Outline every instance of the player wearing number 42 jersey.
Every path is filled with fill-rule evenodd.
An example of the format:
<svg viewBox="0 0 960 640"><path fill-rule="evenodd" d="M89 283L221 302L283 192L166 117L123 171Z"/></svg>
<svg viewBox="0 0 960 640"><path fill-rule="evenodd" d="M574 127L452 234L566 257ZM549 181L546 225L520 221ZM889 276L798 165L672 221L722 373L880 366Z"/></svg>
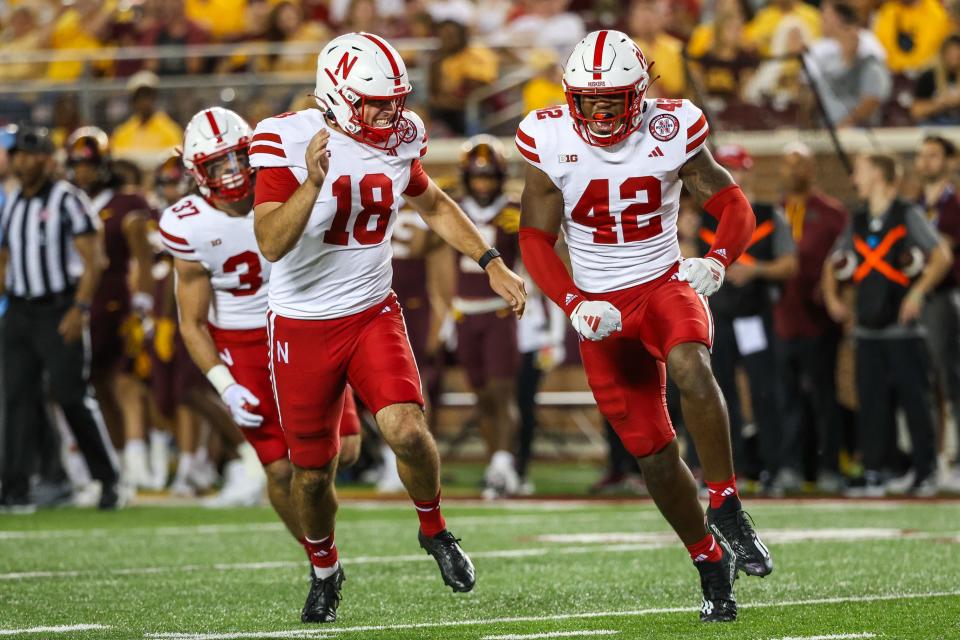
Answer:
<svg viewBox="0 0 960 640"><path fill-rule="evenodd" d="M522 280L507 268L462 210L427 177L420 165L427 138L422 120L403 106L411 88L403 61L393 47L374 33L350 33L326 43L319 55L315 97L318 108L266 119L258 125L250 147L251 164L259 168L255 204L255 231L262 252L273 264L269 294L272 367L279 410L294 469L293 498L307 538L320 562L300 618L305 622L334 622L344 576L334 542L334 518L338 503L331 484L336 470L337 441L334 430L338 399L348 381L375 417L385 441L396 452L399 474L420 516L419 543L437 562L444 581L456 591L469 591L475 583L474 568L440 515L439 457L424 416L420 382L398 301L391 290L391 238L400 199L416 209L437 235L479 264L494 291L520 314L526 301Z"/></svg>
<svg viewBox="0 0 960 640"><path fill-rule="evenodd" d="M523 195L520 240L523 262L540 288L567 312L581 339L581 355L598 407L616 429L627 449L638 458L651 496L688 549L701 577L703 600L700 617L705 621L734 621L737 611L732 585L738 569L759 577L771 573L773 562L741 507L734 476L726 405L709 366L713 329L706 297L720 289L726 268L745 250L755 226L754 214L740 189L707 149L708 125L702 112L686 100L645 100L651 64L628 36L615 30L589 33L574 49L563 70L567 105L530 113L519 126L515 143L528 164ZM681 187L685 185L704 209L718 219L714 243L704 258L681 260L676 227ZM680 389L685 422L697 447L711 499L705 523L695 482L680 456L664 400L667 370ZM570 251L573 279L552 248L562 227Z"/></svg>
<svg viewBox="0 0 960 640"><path fill-rule="evenodd" d="M254 172L249 165L247 148L252 133L248 124L234 112L216 106L194 115L184 132L183 161L200 188L201 195L188 195L165 210L160 221L160 234L167 251L173 256L177 278L176 295L180 320L180 330L191 357L218 391L265 469L270 502L293 536L310 552L290 499L291 468L286 440L278 418L270 379L266 316L270 265L260 254L254 234L252 209ZM346 407L338 431L350 444L343 449L354 461L359 453L359 421L350 391L344 393Z"/></svg>

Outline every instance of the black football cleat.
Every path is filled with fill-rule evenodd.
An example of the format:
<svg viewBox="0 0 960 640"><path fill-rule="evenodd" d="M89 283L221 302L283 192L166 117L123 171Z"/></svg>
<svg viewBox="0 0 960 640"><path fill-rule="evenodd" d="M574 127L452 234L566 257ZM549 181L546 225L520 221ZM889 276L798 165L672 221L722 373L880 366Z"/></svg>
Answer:
<svg viewBox="0 0 960 640"><path fill-rule="evenodd" d="M325 623L337 621L337 609L341 600L341 588L345 578L342 567L339 567L335 573L326 579L320 579L314 575L306 601L301 614L301 621L307 623Z"/></svg>
<svg viewBox="0 0 960 640"><path fill-rule="evenodd" d="M723 553L721 560L714 562L703 561L695 564L700 575L701 587L703 595L700 613L700 621L705 622L731 622L737 619L737 605L733 587L737 572L736 556L724 540L717 539L717 543L721 546Z"/></svg>
<svg viewBox="0 0 960 640"><path fill-rule="evenodd" d="M471 561L459 545L460 540L447 530L444 530L432 537L426 536L421 530L418 534L419 543L422 548L437 561L444 583L452 588L454 592L470 592L475 584L475 570Z"/></svg>
<svg viewBox="0 0 960 640"><path fill-rule="evenodd" d="M724 539L736 555L737 568L748 575L762 577L769 575L773 569L773 561L768 549L759 538L753 527L752 518L740 508L738 501L727 500L719 509L707 508L707 521L708 527L715 537Z"/></svg>

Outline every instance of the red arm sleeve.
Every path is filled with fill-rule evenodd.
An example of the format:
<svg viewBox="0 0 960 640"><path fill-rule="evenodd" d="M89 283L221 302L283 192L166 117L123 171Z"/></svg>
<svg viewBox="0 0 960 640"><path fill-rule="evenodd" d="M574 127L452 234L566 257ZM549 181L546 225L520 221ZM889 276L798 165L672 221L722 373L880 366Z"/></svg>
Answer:
<svg viewBox="0 0 960 640"><path fill-rule="evenodd" d="M756 219L751 206L739 186L734 184L724 188L712 196L704 205L704 210L719 221L713 243L705 256L716 259L727 267L739 258L748 246L756 225Z"/></svg>
<svg viewBox="0 0 960 640"><path fill-rule="evenodd" d="M429 179L420 162L419 159L414 159L411 164L410 180L403 194L412 197L420 196L427 188L429 184Z"/></svg>
<svg viewBox="0 0 960 640"><path fill-rule="evenodd" d="M257 171L255 190L254 206L267 202L286 202L299 187L300 183L288 167L264 167Z"/></svg>
<svg viewBox="0 0 960 640"><path fill-rule="evenodd" d="M554 250L557 237L535 228L526 227L519 229L519 242L524 265L539 288L552 300L569 315L583 298L578 290L564 264Z"/></svg>

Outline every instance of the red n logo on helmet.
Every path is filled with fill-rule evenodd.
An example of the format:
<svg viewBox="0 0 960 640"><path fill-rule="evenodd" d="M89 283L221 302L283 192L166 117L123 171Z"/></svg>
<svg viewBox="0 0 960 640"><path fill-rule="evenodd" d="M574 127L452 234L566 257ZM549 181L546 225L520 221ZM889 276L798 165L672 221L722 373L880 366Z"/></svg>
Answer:
<svg viewBox="0 0 960 640"><path fill-rule="evenodd" d="M334 76L338 74L345 80L346 80L357 61L358 57L349 58L349 53L345 52L338 63L334 72Z"/></svg>

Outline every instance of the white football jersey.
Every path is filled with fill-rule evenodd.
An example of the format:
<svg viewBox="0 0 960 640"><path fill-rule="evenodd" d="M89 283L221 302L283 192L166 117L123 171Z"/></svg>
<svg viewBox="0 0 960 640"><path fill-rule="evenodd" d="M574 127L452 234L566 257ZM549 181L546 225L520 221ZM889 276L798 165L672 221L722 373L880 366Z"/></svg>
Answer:
<svg viewBox="0 0 960 640"><path fill-rule="evenodd" d="M188 195L166 209L162 214L159 225L161 238L168 253L179 259L200 262L209 273L214 294L208 319L211 324L221 329L252 329L266 326L268 284L272 266L261 254L255 237L253 213L243 216L231 216L217 209L200 195Z"/></svg>
<svg viewBox="0 0 960 640"><path fill-rule="evenodd" d="M646 99L644 103L640 128L619 144L609 147L597 147L587 143L576 133L567 105L533 111L520 124L516 138L517 149L528 162L544 172L563 193L565 209L563 229L570 252L575 284L585 292L607 292L625 289L657 278L680 260L677 225L681 184L678 173L683 164L704 148L708 134L708 126L702 111L687 100Z"/></svg>
<svg viewBox="0 0 960 640"><path fill-rule="evenodd" d="M422 120L413 112L403 111L416 128L416 134L410 142L403 143L392 152L377 150L329 127L319 109L308 109L265 119L257 125L250 147L251 166L259 168L288 167L299 182L303 184L308 175L304 158L308 142L322 128L330 131L327 150L330 161L324 184L299 242L290 252L274 264L269 292L270 308L280 316L309 319L337 318L359 313L389 296L392 280L391 237L397 218L398 206L410 180L412 163L426 152L426 134Z"/></svg>

